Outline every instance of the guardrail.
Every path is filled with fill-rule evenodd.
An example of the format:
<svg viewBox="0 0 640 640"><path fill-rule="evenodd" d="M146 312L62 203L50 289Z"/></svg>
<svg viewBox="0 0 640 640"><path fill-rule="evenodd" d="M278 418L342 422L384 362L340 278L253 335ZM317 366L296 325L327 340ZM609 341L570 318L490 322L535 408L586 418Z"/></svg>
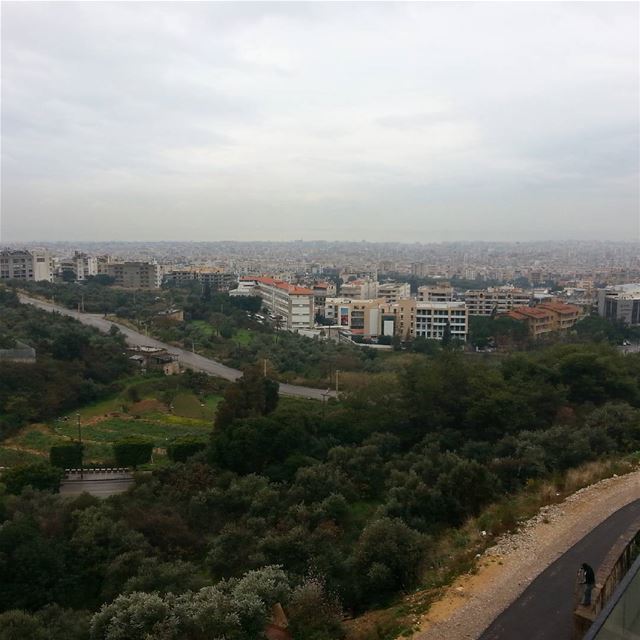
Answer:
<svg viewBox="0 0 640 640"><path fill-rule="evenodd" d="M592 597L591 605L587 606L580 605L583 587L576 578L574 594L576 605L574 611L573 640L582 640L594 621L606 605L619 584L623 579L640 553L640 518L638 518L616 542L609 552L596 573L596 582Z"/></svg>
<svg viewBox="0 0 640 640"><path fill-rule="evenodd" d="M131 472L130 468L126 467L92 467L88 468L68 468L64 470L66 476L70 475L83 474L111 474L116 473L120 474L125 473L129 473Z"/></svg>

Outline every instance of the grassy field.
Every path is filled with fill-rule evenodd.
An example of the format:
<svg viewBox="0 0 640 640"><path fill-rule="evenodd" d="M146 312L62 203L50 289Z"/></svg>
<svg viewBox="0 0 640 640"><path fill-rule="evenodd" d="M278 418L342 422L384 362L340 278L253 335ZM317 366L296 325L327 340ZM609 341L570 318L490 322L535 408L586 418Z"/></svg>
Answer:
<svg viewBox="0 0 640 640"><path fill-rule="evenodd" d="M126 436L133 435L152 439L158 451L154 451L154 462L162 463L167 442L176 436L195 435L207 437L211 430L217 405L222 398L217 395L199 397L189 391L178 391L172 397L169 405L161 399L162 394L153 391L153 383L143 378L132 378L123 392L113 397L85 407L49 423L29 425L0 445L0 466L10 466L39 459L47 459L51 445L69 442L78 438L78 413L82 432L82 439L85 446L85 459L87 463L109 463L112 459L112 443ZM139 397L138 402L132 402L132 389L137 389L133 395Z"/></svg>

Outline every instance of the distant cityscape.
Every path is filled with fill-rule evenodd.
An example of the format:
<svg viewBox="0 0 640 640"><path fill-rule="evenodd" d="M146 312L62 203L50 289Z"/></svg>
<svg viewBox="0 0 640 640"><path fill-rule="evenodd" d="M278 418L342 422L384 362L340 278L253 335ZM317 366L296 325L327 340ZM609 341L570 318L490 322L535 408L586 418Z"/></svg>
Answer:
<svg viewBox="0 0 640 640"><path fill-rule="evenodd" d="M640 325L640 243L589 242L396 244L398 243L294 242L93 243L49 243L9 245L0 250L0 280L24 280L58 282L82 282L95 278L113 286L129 289L149 289L193 283L234 296L260 296L265 310L283 329L330 338L339 334L352 340L383 343L393 338L407 341L417 338L467 341L470 316L507 317L525 324L532 339L571 329L580 318L595 310L603 317L630 325Z"/></svg>

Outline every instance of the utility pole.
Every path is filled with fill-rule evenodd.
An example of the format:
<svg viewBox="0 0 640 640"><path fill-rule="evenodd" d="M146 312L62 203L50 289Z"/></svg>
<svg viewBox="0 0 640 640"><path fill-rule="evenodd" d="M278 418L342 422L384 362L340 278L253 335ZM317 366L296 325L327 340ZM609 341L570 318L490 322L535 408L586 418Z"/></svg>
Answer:
<svg viewBox="0 0 640 640"><path fill-rule="evenodd" d="M265 357L263 360L263 375L266 379L267 375L267 361Z"/></svg>
<svg viewBox="0 0 640 640"><path fill-rule="evenodd" d="M78 412L76 413L77 419L78 435L80 451L81 460L80 461L80 476L83 480L83 466L82 435L81 426L80 413Z"/></svg>
<svg viewBox="0 0 640 640"><path fill-rule="evenodd" d="M339 391L339 376L340 370L336 369L335 372L335 383L336 397L338 397Z"/></svg>
<svg viewBox="0 0 640 640"><path fill-rule="evenodd" d="M85 312L84 301L84 293L82 293L81 296L81 310L83 314Z"/></svg>

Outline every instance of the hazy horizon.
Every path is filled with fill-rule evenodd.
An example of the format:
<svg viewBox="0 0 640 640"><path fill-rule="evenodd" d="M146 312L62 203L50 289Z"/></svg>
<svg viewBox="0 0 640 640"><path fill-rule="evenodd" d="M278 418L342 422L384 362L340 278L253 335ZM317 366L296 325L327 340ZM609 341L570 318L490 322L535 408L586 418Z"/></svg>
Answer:
<svg viewBox="0 0 640 640"><path fill-rule="evenodd" d="M637 241L640 237L639 119L640 83L639 5L632 3L71 3L2 3L2 199L0 243L88 241L108 237L109 241L274 241L433 242Z"/></svg>

